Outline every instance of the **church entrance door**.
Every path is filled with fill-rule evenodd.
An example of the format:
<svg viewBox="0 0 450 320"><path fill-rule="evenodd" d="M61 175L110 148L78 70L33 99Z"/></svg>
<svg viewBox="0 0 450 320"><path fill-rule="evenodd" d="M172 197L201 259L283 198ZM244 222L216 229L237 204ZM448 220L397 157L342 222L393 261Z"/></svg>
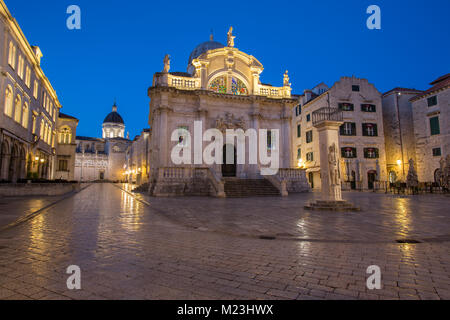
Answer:
<svg viewBox="0 0 450 320"><path fill-rule="evenodd" d="M237 158L236 149L231 145L224 145L223 150L223 155L222 176L225 177L236 177L237 173L237 164L236 166ZM227 155L231 155L234 159L234 160L233 164L227 164Z"/></svg>

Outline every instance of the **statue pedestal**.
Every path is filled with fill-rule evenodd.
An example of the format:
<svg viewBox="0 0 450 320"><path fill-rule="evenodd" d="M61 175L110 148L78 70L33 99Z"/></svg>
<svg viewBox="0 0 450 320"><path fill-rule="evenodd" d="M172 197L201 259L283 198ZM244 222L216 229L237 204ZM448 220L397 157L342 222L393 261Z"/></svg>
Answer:
<svg viewBox="0 0 450 320"><path fill-rule="evenodd" d="M343 122L332 119L320 119L314 123L319 133L320 153L321 185L322 199L305 207L305 209L312 210L335 211L358 211L361 210L352 204L342 199L342 195L341 178L339 166L340 160L339 135L339 129Z"/></svg>

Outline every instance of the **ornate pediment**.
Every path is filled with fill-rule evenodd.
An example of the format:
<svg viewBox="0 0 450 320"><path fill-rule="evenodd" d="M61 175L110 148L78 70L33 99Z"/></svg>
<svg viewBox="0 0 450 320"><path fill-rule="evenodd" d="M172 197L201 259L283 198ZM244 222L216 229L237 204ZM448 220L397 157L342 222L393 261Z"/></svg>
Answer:
<svg viewBox="0 0 450 320"><path fill-rule="evenodd" d="M241 129L246 130L246 125L245 121L243 117L237 118L232 114L231 113L227 113L226 112L225 117L221 117L216 120L216 128L223 132L224 132L228 129Z"/></svg>

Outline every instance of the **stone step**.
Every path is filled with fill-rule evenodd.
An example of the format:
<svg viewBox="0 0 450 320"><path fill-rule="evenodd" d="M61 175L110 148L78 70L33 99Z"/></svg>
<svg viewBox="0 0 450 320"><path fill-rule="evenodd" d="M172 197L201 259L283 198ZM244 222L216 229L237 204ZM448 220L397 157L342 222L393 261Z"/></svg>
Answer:
<svg viewBox="0 0 450 320"><path fill-rule="evenodd" d="M280 196L280 192L267 180L263 179L247 179L225 178L225 192L227 197L234 198L240 198L256 196Z"/></svg>

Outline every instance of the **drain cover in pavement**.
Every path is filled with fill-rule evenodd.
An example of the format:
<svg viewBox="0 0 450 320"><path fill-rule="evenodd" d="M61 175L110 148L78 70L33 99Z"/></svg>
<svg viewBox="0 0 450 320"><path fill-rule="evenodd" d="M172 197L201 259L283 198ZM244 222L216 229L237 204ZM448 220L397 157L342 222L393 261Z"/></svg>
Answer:
<svg viewBox="0 0 450 320"><path fill-rule="evenodd" d="M259 239L266 240L274 240L277 238L273 236L260 236Z"/></svg>
<svg viewBox="0 0 450 320"><path fill-rule="evenodd" d="M420 241L411 239L400 239L395 241L398 243L403 244L417 244L421 243Z"/></svg>

